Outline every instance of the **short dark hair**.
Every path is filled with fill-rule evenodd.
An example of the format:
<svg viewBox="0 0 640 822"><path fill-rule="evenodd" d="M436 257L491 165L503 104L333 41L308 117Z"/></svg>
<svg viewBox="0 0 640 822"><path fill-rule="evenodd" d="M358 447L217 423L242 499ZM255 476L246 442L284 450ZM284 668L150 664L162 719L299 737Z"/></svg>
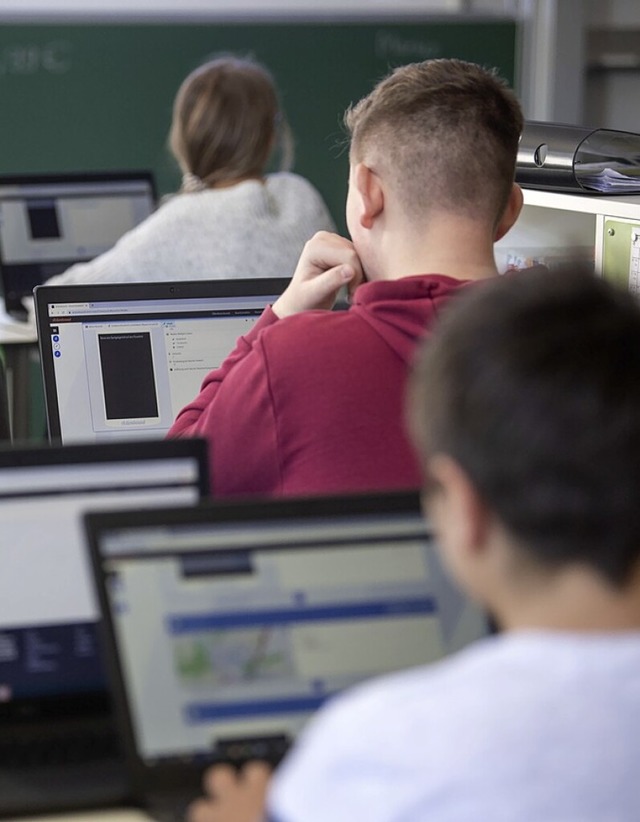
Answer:
<svg viewBox="0 0 640 822"><path fill-rule="evenodd" d="M345 124L350 135L352 157L357 160L366 152L373 155L373 162L390 170L389 177L397 184L398 196L409 214L422 216L432 208L449 210L476 218L480 215L497 223L505 209L514 179L518 146L523 124L522 110L515 94L493 69L457 59L442 58L399 66L377 85L370 94L348 109L345 115Z"/></svg>
<svg viewBox="0 0 640 822"><path fill-rule="evenodd" d="M466 472L482 497L526 553L541 565L552 568L576 562L590 565L611 584L621 588L627 583L640 558L640 306L631 294L575 267L570 270L520 272L468 286L444 314L436 333L420 354L410 386L409 424L426 472L430 455L441 453L451 456Z"/></svg>

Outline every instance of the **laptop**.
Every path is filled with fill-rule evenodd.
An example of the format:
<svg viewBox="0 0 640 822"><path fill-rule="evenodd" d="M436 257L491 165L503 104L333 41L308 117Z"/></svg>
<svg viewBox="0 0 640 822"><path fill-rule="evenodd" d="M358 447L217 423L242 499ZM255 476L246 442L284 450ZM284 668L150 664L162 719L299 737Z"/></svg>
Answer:
<svg viewBox="0 0 640 822"><path fill-rule="evenodd" d="M194 504L208 492L206 446L202 440L188 440L0 450L0 816L103 804L122 800L126 790L123 762L111 708L108 684L97 633L98 610L80 516L87 508Z"/></svg>
<svg viewBox="0 0 640 822"><path fill-rule="evenodd" d="M26 319L26 312L21 299L31 296L34 287L63 272L74 263L87 261L110 249L118 239L149 216L156 208L156 194L153 174L148 171L107 171L97 173L33 174L0 176L0 276L7 313Z"/></svg>
<svg viewBox="0 0 640 822"><path fill-rule="evenodd" d="M200 794L202 771L213 762L228 761L238 765L255 757L278 763L311 715L331 696L370 677L434 661L489 633L489 619L450 584L439 563L432 534L422 520L417 493L384 494L210 504L199 507L89 514L85 519L98 595L104 619L106 653L135 801L159 818L176 818L189 800Z"/></svg>
<svg viewBox="0 0 640 822"><path fill-rule="evenodd" d="M94 285L40 286L34 293L49 435L54 442L99 441L146 437L164 438L179 411L197 396L204 377L221 363L233 349L239 336L246 334L268 304L272 304L287 286L289 279L250 279Z"/></svg>

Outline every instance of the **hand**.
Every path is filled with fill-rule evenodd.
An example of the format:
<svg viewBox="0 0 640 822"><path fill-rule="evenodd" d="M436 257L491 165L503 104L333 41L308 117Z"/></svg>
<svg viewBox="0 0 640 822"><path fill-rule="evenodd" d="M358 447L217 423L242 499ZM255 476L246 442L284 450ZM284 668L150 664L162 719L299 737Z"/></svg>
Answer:
<svg viewBox="0 0 640 822"><path fill-rule="evenodd" d="M354 247L350 241L338 235L327 232L318 232L306 243L291 281L285 291L276 301L272 307L275 314L280 318L311 309L332 309L340 288L347 284L351 293L364 279L362 268Z"/></svg>
<svg viewBox="0 0 640 822"><path fill-rule="evenodd" d="M260 822L264 814L266 792L271 773L269 766L263 762L254 761L246 764L239 773L230 766L222 765L212 767L205 773L204 786L207 797L194 801L188 809L187 818L188 822Z"/></svg>

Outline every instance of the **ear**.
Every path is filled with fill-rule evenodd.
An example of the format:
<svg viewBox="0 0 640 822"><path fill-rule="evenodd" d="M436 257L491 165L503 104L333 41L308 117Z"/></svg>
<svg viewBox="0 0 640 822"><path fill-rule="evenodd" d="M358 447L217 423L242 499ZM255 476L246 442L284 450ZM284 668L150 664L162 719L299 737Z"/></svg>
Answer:
<svg viewBox="0 0 640 822"><path fill-rule="evenodd" d="M466 561L482 553L488 538L491 526L491 515L489 510L465 471L451 457L436 454L430 458L428 469L431 480L437 490L424 499L425 510L435 529L444 558L456 576L460 576L459 570Z"/></svg>
<svg viewBox="0 0 640 822"><path fill-rule="evenodd" d="M497 225L494 237L495 242L501 239L511 228L515 223L519 216L523 205L523 195L521 187L514 182L512 187L506 207Z"/></svg>
<svg viewBox="0 0 640 822"><path fill-rule="evenodd" d="M384 208L384 193L378 176L365 163L357 163L353 170L353 184L356 190L360 206L358 218L363 228L370 229L373 225L375 220L382 212Z"/></svg>

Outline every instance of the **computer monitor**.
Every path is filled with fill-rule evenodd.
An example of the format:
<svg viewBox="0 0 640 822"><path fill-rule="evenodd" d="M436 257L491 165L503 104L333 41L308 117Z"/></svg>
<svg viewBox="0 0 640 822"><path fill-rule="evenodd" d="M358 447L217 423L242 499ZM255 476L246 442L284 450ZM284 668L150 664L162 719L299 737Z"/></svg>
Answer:
<svg viewBox="0 0 640 822"><path fill-rule="evenodd" d="M98 609L84 547L81 514L88 509L145 505L194 504L207 492L205 445L200 441L184 440L44 448L0 449L0 634L5 652L10 645L16 652L0 654L0 702L7 704L39 694L104 691L104 681L93 638Z"/></svg>
<svg viewBox="0 0 640 822"><path fill-rule="evenodd" d="M81 518L84 511L115 507L193 505L208 493L206 445L202 440L192 440L98 444L50 448L40 447L0 450L0 814L45 810L114 799L114 793L123 790L123 779L117 780L117 738L97 628L99 611L87 556Z"/></svg>
<svg viewBox="0 0 640 822"><path fill-rule="evenodd" d="M219 366L268 305L274 302L288 284L289 279L256 279L209 280L151 283L128 283L97 285L39 286L34 292L49 434L52 440L70 442L165 436L179 411L197 395L205 375Z"/></svg>
<svg viewBox="0 0 640 822"><path fill-rule="evenodd" d="M154 179L150 171L107 171L96 173L37 174L0 176L0 274L7 313L23 311L22 299L32 294L33 288L77 262L87 261L110 249L121 236L136 226L152 213L156 204Z"/></svg>
<svg viewBox="0 0 640 822"><path fill-rule="evenodd" d="M136 797L151 804L173 804L172 791L197 790L202 770L209 762L261 758L277 762L314 711L328 698L371 677L434 661L487 634L491 630L487 616L452 585L440 564L433 534L421 516L417 492L218 503L186 509L95 513L86 517L94 575L104 617L105 647Z"/></svg>

